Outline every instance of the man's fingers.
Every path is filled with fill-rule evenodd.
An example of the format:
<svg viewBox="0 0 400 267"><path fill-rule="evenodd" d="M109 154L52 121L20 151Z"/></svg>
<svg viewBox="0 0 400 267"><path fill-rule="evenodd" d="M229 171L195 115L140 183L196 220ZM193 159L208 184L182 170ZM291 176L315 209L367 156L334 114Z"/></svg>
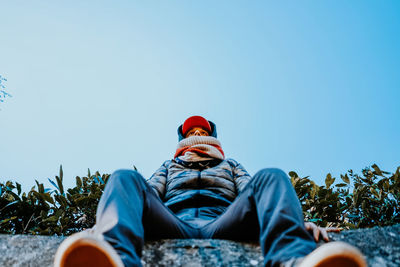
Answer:
<svg viewBox="0 0 400 267"><path fill-rule="evenodd" d="M311 222L305 222L305 224L304 224L307 231L311 232L311 230L315 241L318 242L319 242L320 235L324 241L329 242L329 239L328 232L335 232L337 233L344 229L343 228L331 227L319 227L315 224Z"/></svg>
<svg viewBox="0 0 400 267"><path fill-rule="evenodd" d="M312 225L308 223L306 223L305 226L306 230L311 230L312 229Z"/></svg>
<svg viewBox="0 0 400 267"><path fill-rule="evenodd" d="M315 241L317 242L319 241L320 229L317 227L313 229L313 233Z"/></svg>
<svg viewBox="0 0 400 267"><path fill-rule="evenodd" d="M325 228L327 232L339 232L344 229L342 228L332 227L329 227Z"/></svg>
<svg viewBox="0 0 400 267"><path fill-rule="evenodd" d="M329 241L329 237L327 233L327 230L322 228L321 230L321 234L324 241L328 242Z"/></svg>

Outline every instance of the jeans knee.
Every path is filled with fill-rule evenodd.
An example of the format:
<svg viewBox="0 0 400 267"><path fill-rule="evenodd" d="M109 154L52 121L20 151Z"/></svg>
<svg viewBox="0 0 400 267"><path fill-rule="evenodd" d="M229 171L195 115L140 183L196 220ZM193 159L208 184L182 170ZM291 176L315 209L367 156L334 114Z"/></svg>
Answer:
<svg viewBox="0 0 400 267"><path fill-rule="evenodd" d="M110 178L110 180L115 182L118 181L123 184L129 184L136 181L136 182L140 182L143 180L144 180L140 173L134 170L124 169L121 169L114 171Z"/></svg>
<svg viewBox="0 0 400 267"><path fill-rule="evenodd" d="M287 175L282 169L276 168L265 168L257 172L255 176L261 176L268 177L272 176L283 177L287 179L288 176Z"/></svg>
<svg viewBox="0 0 400 267"><path fill-rule="evenodd" d="M288 180L288 177L286 173L281 169L277 168L265 168L259 171L255 174L253 179L262 182L266 182L270 181L277 182L284 181Z"/></svg>

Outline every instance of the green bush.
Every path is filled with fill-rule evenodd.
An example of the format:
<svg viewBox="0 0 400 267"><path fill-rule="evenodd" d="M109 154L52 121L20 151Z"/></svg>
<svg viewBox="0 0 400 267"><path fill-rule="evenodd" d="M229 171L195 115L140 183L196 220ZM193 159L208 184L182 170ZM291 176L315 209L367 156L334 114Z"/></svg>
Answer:
<svg viewBox="0 0 400 267"><path fill-rule="evenodd" d="M60 166L60 175L55 177L56 181L49 180L51 184L55 187L55 190L45 189L43 185L37 181L35 186L27 193L21 193L21 184L8 181L4 184L0 184L0 233L15 234L68 235L81 231L94 225L97 205L106 183L110 175L106 174L101 175L97 172L91 176L89 169L86 177L76 177L76 186L65 191L63 185L63 170Z"/></svg>
<svg viewBox="0 0 400 267"><path fill-rule="evenodd" d="M328 174L325 180L325 185L319 186L307 177L302 178L292 171L289 175L302 205L305 220L314 222L321 226L336 226L348 229L391 225L400 223L400 167L392 174L380 170L376 164L362 170L362 175L355 174L352 170L341 176L342 183L335 184L335 178ZM60 174L55 177L55 181L48 179L55 189L45 189L43 184L36 181L36 185L27 193L22 193L21 184L8 181L0 184L0 233L13 234L68 235L92 227L95 222L95 215L98 202L110 175L97 172L92 175L88 169L87 177L76 177L76 186L65 191L63 184L63 170L60 166Z"/></svg>
<svg viewBox="0 0 400 267"><path fill-rule="evenodd" d="M364 228L376 226L385 226L400 223L400 166L393 174L380 170L378 166L374 164L369 168L362 169L362 175L355 174L351 169L344 175L340 175L341 179L343 183L334 184L335 180L329 173L326 177L324 186L319 186L312 181L307 177L301 178L294 172L289 172L292 184L296 191L302 205L305 220L314 222L321 226L334 226L346 228Z"/></svg>

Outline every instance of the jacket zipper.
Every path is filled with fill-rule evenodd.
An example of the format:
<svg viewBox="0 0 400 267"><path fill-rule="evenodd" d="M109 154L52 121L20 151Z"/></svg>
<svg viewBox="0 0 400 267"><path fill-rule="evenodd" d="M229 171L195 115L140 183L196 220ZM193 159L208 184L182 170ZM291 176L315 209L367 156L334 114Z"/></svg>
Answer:
<svg viewBox="0 0 400 267"><path fill-rule="evenodd" d="M198 188L197 195L200 195L201 181L201 171L199 171L198 174L198 181L197 179L198 183L196 184L198 184ZM199 209L197 206L195 212L195 217L199 217Z"/></svg>

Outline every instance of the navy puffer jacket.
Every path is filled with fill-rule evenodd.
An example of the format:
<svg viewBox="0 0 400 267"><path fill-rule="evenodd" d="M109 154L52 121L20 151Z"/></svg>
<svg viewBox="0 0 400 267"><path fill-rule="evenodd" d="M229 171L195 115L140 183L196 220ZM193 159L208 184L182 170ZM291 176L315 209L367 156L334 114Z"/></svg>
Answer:
<svg viewBox="0 0 400 267"><path fill-rule="evenodd" d="M198 206L228 206L245 187L251 177L243 167L239 163L232 159L226 159L219 164L213 167L205 169L190 169L178 163L174 160L168 160L151 176L148 182L155 190L163 201L171 210L176 211L186 208L194 208Z"/></svg>
<svg viewBox="0 0 400 267"><path fill-rule="evenodd" d="M176 212L188 208L211 207L219 206L220 207L227 207L244 188L251 178L241 164L232 159L226 159L217 165L212 167L198 169L196 168L189 168L174 160L166 160L159 169L149 178L148 182L156 191L167 207ZM215 124L209 120L212 131L211 136L217 137L216 128ZM184 138L181 131L182 125L178 129L178 139L181 140Z"/></svg>

